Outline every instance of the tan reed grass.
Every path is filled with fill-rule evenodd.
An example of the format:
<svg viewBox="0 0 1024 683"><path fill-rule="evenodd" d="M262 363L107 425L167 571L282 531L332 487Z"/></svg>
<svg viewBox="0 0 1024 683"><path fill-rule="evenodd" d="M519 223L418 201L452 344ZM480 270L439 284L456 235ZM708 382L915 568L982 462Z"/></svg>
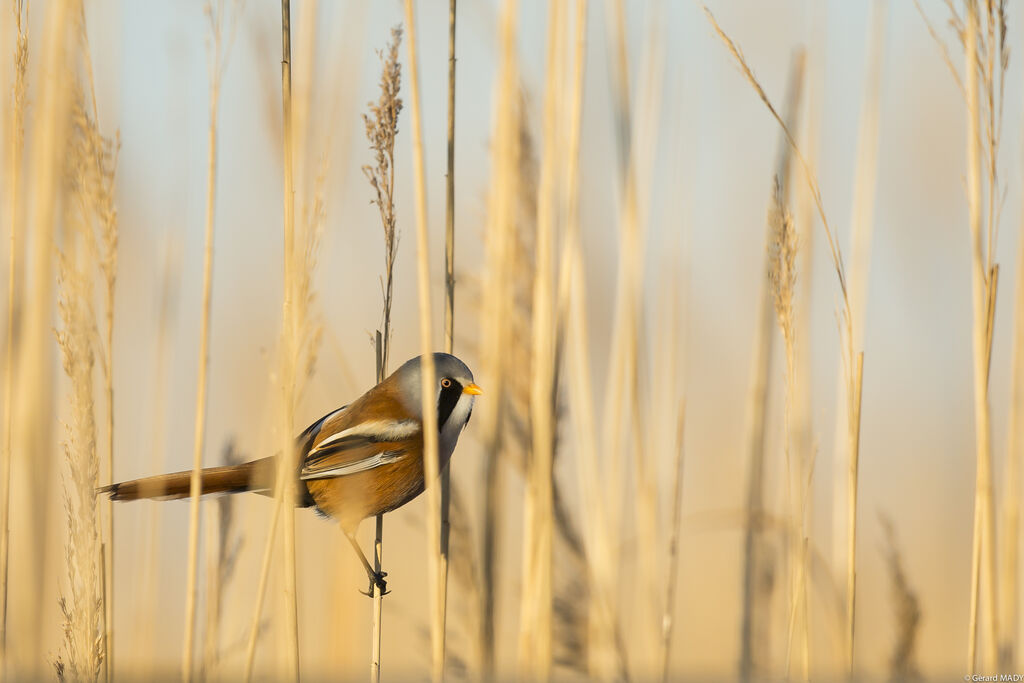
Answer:
<svg viewBox="0 0 1024 683"><path fill-rule="evenodd" d="M68 469L63 496L68 533L65 548L67 566L66 585L59 600L63 621L63 644L55 662L58 680L97 681L102 670L105 655L102 553L94 492L99 480L98 436L93 398L95 355L93 328L97 323L92 308L94 251L88 243L93 237L90 214L71 219L74 226L61 255L60 280L60 311L62 327L57 336L63 359L63 366L72 386L69 400L71 417L63 446ZM89 160L85 157L84 132L81 128L76 132L72 163L80 174ZM75 206L91 210L89 191L84 183L75 187ZM76 119L81 122L85 115L78 109Z"/></svg>
<svg viewBox="0 0 1024 683"><path fill-rule="evenodd" d="M370 115L363 114L367 138L375 154L375 165L363 165L363 171L375 193L373 203L377 205L383 232L385 252L383 281L382 328L376 335L376 382L381 383L387 375L390 351L394 272L398 241L394 202L394 145L398 130L398 119L404 104L399 96L401 85L401 64L399 60L399 51L402 35L401 25L392 28L387 50L379 54L382 64L378 100L369 104ZM370 589L374 600L371 651L371 681L380 681L382 635L383 593L373 584ZM374 558L374 572L382 571L383 514L375 517Z"/></svg>
<svg viewBox="0 0 1024 683"><path fill-rule="evenodd" d="M24 214L22 193L25 134L24 126L27 94L28 43L26 2L19 0L12 5L16 34L14 53L14 85L11 91L7 136L8 153L6 161L9 187L10 235L8 268L7 326L4 362L3 398L3 442L0 454L0 676L5 676L7 656L8 588L10 532L10 506L13 416L13 402L15 359L20 338L16 326L20 320L19 299L24 278L21 266L24 249L22 237Z"/></svg>
<svg viewBox="0 0 1024 683"><path fill-rule="evenodd" d="M420 89L417 54L415 13L412 0L404 0L405 27L408 33L407 50L410 89L412 140L417 236L419 312L420 328L422 401L423 405L424 465L428 510L427 514L428 584L431 625L432 679L439 682L443 677L443 613L440 601L440 493L437 479L439 474L437 413L434 409L436 376L433 357L432 322L430 295L428 225L425 171L420 104Z"/></svg>
<svg viewBox="0 0 1024 683"><path fill-rule="evenodd" d="M792 421L795 377L795 351L793 300L796 284L796 260L798 247L795 227L787 205L781 181L776 177L774 198L769 213L770 238L768 243L767 278L777 323L783 337L786 368L784 423L784 450L786 466L786 484L788 512L789 578L790 608L789 612L786 667L787 677L791 675L794 652L794 640L799 639L800 659L804 666L800 679L807 680L809 674L807 670L808 638L807 625L803 622L801 632L797 634L799 611L808 598L802 559L806 527L803 495L804 465L792 451L793 431Z"/></svg>
<svg viewBox="0 0 1024 683"><path fill-rule="evenodd" d="M743 608L741 624L739 675L744 680L749 680L767 662L758 662L759 652L755 650L755 632L764 633L767 611L757 604L758 593L756 586L764 569L764 542L760 537L765 505L764 501L766 434L766 414L770 389L774 337L772 333L773 319L773 292L770 285L771 247L774 230L779 191L785 192L788 187L793 149L782 134L776 154L775 179L766 226L766 238L764 272L758 306L750 384L748 388L744 434L748 463L744 532L743 561ZM789 126L796 126L804 78L805 56L801 51L792 58L784 112Z"/></svg>
<svg viewBox="0 0 1024 683"><path fill-rule="evenodd" d="M529 156L529 149L523 149L524 138L520 133L522 100L519 96L518 37L518 0L503 0L498 21L498 74L495 90L495 112L492 137L492 167L488 195L481 308L481 375L488 378L488 399L479 405L478 432L485 456L481 575L480 626L478 650L481 654L480 672L482 677L494 677L496 673L496 613L499 572L499 534L504 507L502 466L506 449L506 428L513 403L514 380L507 351L512 338L515 295L514 269L522 262L517 257L516 242L527 230L517 231L517 202L525 179L521 175L521 166Z"/></svg>
<svg viewBox="0 0 1024 683"><path fill-rule="evenodd" d="M681 403L679 410L676 437L676 458L673 479L673 491L670 511L671 527L668 543L668 561L667 582L664 612L662 620L662 683L668 683L670 672L670 660L674 622L673 614L677 591L679 556L679 541L681 521L682 494L684 454L685 403Z"/></svg>
<svg viewBox="0 0 1024 683"><path fill-rule="evenodd" d="M741 50L717 23L709 9L704 5L704 11L716 33L736 61L745 78L779 124L804 172L805 180L815 203L827 240L842 299L838 316L841 355L846 390L847 434L849 459L847 473L847 529L846 604L845 616L846 628L846 668L848 676L853 677L855 623L857 491L859 471L860 408L863 353L855 350L849 287L841 251L826 216L817 180L807 160L785 122L781 118L746 61Z"/></svg>
<svg viewBox="0 0 1024 683"><path fill-rule="evenodd" d="M195 641L196 608L198 588L198 552L200 509L201 473L205 443L207 394L212 294L214 217L218 155L218 120L222 78L240 10L240 0L234 0L229 10L226 0L210 1L203 7L210 26L212 45L208 63L210 90L209 123L207 137L207 176L204 242L204 256L196 405L194 427L193 465L190 486L190 500L185 618L185 640L182 659L182 676L185 681L192 681Z"/></svg>
<svg viewBox="0 0 1024 683"><path fill-rule="evenodd" d="M640 388L650 386L646 365L645 304L643 295L650 192L662 98L665 50L664 21L657 5L648 14L635 103L630 105L628 65L621 60L626 53L624 30L615 30L617 46L611 48L619 55L613 89L620 154L621 204L619 208L619 257L612 322L612 333L603 406L601 439L606 452L609 489L604 493L610 504L610 519L622 518L625 500L632 504L638 558L657 557L657 521L658 499L650 457L654 447L668 451L671 442L656 446L650 440L652 396ZM639 560L633 568L638 599L621 604L620 616L631 609L639 626L635 675L642 678L657 676L660 604L656 565ZM622 489L612 488L612 482L622 482ZM612 537L612 547L617 546L620 539ZM625 487L632 480L632 491Z"/></svg>
<svg viewBox="0 0 1024 683"><path fill-rule="evenodd" d="M967 137L967 190L972 261L972 296L973 318L972 333L974 384L974 410L977 466L975 500L975 527L972 572L972 605L968 649L968 671L975 672L979 616L983 608L988 624L989 636L984 665L993 668L997 665L999 635L996 609L994 507L991 436L991 418L988 397L988 314L991 297L987 266L990 265L991 236L985 244L982 220L982 188L981 107L979 100L979 73L977 52L980 29L977 4L972 0L967 6L964 40L968 130Z"/></svg>
<svg viewBox="0 0 1024 683"><path fill-rule="evenodd" d="M300 672L294 511L297 492L294 433L295 409L315 368L324 326L314 310L316 299L313 277L318 263L318 252L326 220L325 189L329 172L329 159L326 153L320 155L318 168L312 183L306 178L300 190L305 198L300 222L294 217L296 149L305 156L298 165L300 169L309 165L313 158L307 98L312 87L312 65L307 66L297 72L310 74L300 96L292 96L290 5L282 2L282 135L281 139L284 210L283 288L282 323L277 374L279 451L282 455L275 486L273 510L264 545L251 622L246 640L244 680L252 681L256 648L263 624L261 620L279 526L284 513L284 546L279 558L283 561L284 589L282 594L289 637L283 639L283 659L289 666L286 675L298 681ZM306 16L315 19L316 9L315 5L305 7ZM304 39L312 40L311 29L299 30ZM304 145L295 144L297 139L307 141Z"/></svg>
<svg viewBox="0 0 1024 683"><path fill-rule="evenodd" d="M988 388L998 269L992 261L1001 207L996 201L999 191L998 152L1002 126L1003 96L1009 53L1006 41L1006 10L1004 1L985 2L985 23L981 23L979 2L971 0L964 3L966 16L962 17L951 2L946 0L950 23L965 53L965 78L961 80L945 46L919 5L917 9L943 54L943 58L964 96L968 119L968 161L967 188L972 255L974 401L977 462L972 560L970 622L968 628L968 661L970 674L975 672L982 607L988 621L987 666L1012 659L1013 645L999 632L1000 608L1011 622L1016 623L1017 604L996 600L997 580L1001 583L1000 589L1016 594L1018 577L1007 572L997 576L995 558L996 531ZM982 226L982 165L985 170L987 193L986 225ZM1006 527L1014 524L1011 511L1005 521Z"/></svg>
<svg viewBox="0 0 1024 683"><path fill-rule="evenodd" d="M850 226L851 266L849 284L849 337L853 349L863 348L867 301L867 285L870 273L878 163L879 123L882 73L888 5L874 2L871 6L866 52L865 81L861 102ZM850 414L849 410L836 412L835 444L836 466L833 471L833 519L835 532L833 540L836 566L855 567L856 559L849 556L850 515L856 516L856 501L849 500L846 495L852 485L850 481ZM849 404L850 389L849 374L852 364L848 348L842 360L837 388L837 405ZM848 641L846 657L848 667L852 665L852 627L847 616ZM848 613L852 613L854 607L848 604Z"/></svg>
<svg viewBox="0 0 1024 683"><path fill-rule="evenodd" d="M548 14L547 56L543 122L544 145L542 154L537 199L537 225L531 334L530 418L532 440L528 457L524 510L523 573L519 636L519 671L525 679L548 680L552 666L552 561L553 517L552 489L554 446L554 293L553 289L554 243L558 217L558 169L561 133L559 115L564 55L564 8L562 3L551 3Z"/></svg>
<svg viewBox="0 0 1024 683"><path fill-rule="evenodd" d="M1001 540L1002 578L1000 586L1001 604L1005 609L1000 617L1003 642L1000 649L1000 667L1012 671L1017 661L1017 644L1020 631L1019 606L1020 526L1022 456L1024 452L1024 239L1019 238L1016 291L1014 298L1014 314L1011 368L1011 390L1009 408L1005 494L1003 502L1003 523ZM1024 236L1024 228L1018 232Z"/></svg>
<svg viewBox="0 0 1024 683"><path fill-rule="evenodd" d="M155 369L153 377L150 465L149 472L164 472L166 459L168 374L172 355L172 343L178 320L177 310L181 273L181 248L179 240L167 237L161 250L164 254L158 299L158 328L155 353ZM140 634L146 651L154 651L156 646L154 621L147 616L157 613L160 607L160 579L161 573L159 533L162 505L151 503L144 548L142 552L145 581L140 584L139 593L134 602L140 606L135 614L134 631ZM140 674L152 678L160 673L154 668L145 668Z"/></svg>
<svg viewBox="0 0 1024 683"><path fill-rule="evenodd" d="M293 435L295 419L296 372L299 356L302 313L298 309L305 303L298 299L298 257L295 232L294 150L291 53L291 16L289 0L281 0L282 59L281 64L282 112L284 270L281 355L279 374L281 385L279 425L280 453L276 492L278 504L283 506L283 546L281 554L284 580L283 593L286 630L283 638L279 638L288 667L286 676L295 682L300 679L295 523L295 509L298 501L297 456Z"/></svg>
<svg viewBox="0 0 1024 683"><path fill-rule="evenodd" d="M94 200L99 232L96 240L99 251L98 266L103 278L104 310L104 337L99 340L103 352L99 357L103 373L107 440L105 478L106 483L113 483L114 441L113 355L114 341L114 309L119 233L118 214L114 196L114 179L117 149L113 151L113 167L106 169L105 144L95 127L99 117L90 47L86 30L84 5L80 6L79 28L83 62L88 84L92 124L89 129L89 160L94 166ZM104 662L107 680L113 680L114 650L114 534L112 501L106 497L103 502L104 596L105 645Z"/></svg>
<svg viewBox="0 0 1024 683"><path fill-rule="evenodd" d="M454 171L455 149L455 81L456 69L455 48L456 26L456 0L449 1L447 128L445 214L445 268L444 351L450 354L454 354L454 321L455 287L454 259L455 255L455 192ZM440 590L442 661L447 656L447 606L449 567L449 554L451 527L450 518L451 511L452 483L451 478L452 462L450 459L441 473L440 570Z"/></svg>
<svg viewBox="0 0 1024 683"><path fill-rule="evenodd" d="M52 417L54 413L51 320L53 309L55 240L58 212L62 199L63 164L70 134L72 93L71 67L77 60L77 41L73 39L74 15L70 3L60 2L46 5L40 65L43 72L51 75L41 84L35 105L31 141L25 148L32 150L25 216L31 216L24 233L33 235L25 273L32 276L23 291L20 310L24 311L23 334L18 348L15 396L20 397L15 407L14 421L19 427L14 433L12 452L21 462L12 463L30 473L26 507L11 510L12 535L28 539L50 539L50 512L48 506L32 503L47 499L54 467ZM26 570L12 605L24 618L18 626L18 649L10 664L16 671L34 672L47 655L42 636L43 616L37 601L53 571L50 567L50 543L32 542L30 550L20 564Z"/></svg>
<svg viewBox="0 0 1024 683"><path fill-rule="evenodd" d="M106 664L106 678L112 678L111 651L112 616L108 607L113 588L108 579L99 532L99 518L94 492L99 480L99 438L93 394L95 365L98 359L104 378L106 399L112 396L112 352L113 289L116 276L117 238L117 210L114 198L119 143L103 138L97 125L98 112L83 10L80 6L76 29L89 87L90 108L79 86L74 86L73 125L70 149L66 162L70 189L64 220L70 228L61 257L61 282L60 311L64 326L57 338L72 387L71 408L73 418L64 447L72 484L66 488L65 505L68 516L69 537L67 544L69 601L63 598L61 603L65 618L65 658L58 659L58 669L73 678L96 678L101 664ZM106 338L101 336L93 299L95 277L102 279L105 298ZM113 441L112 403L107 404L108 445Z"/></svg>

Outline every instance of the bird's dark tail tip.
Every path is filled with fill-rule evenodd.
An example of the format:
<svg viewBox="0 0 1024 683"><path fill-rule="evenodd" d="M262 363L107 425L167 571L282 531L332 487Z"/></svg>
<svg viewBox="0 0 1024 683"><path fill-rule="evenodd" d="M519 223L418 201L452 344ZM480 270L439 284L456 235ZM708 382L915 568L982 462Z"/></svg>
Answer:
<svg viewBox="0 0 1024 683"><path fill-rule="evenodd" d="M109 485L100 487L96 489L96 494L101 496L106 494L113 501L119 500L119 493L120 483L115 483Z"/></svg>

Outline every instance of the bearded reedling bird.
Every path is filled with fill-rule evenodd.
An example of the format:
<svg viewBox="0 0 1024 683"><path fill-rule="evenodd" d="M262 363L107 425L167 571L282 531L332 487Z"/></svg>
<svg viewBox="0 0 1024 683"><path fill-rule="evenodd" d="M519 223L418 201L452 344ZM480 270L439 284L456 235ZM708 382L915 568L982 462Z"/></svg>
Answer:
<svg viewBox="0 0 1024 683"><path fill-rule="evenodd" d="M399 508L425 490L423 451L424 447L420 357L409 360L387 378L354 401L324 416L305 429L296 440L300 507L314 506L319 513L339 521L374 586L386 591L385 572L375 572L357 542L355 534L361 520ZM468 367L455 356L435 352L439 469L444 467L451 456L461 432L469 421L476 396L482 393ZM277 455L237 465L202 469L201 494L255 492L273 496L278 465ZM192 470L112 484L98 490L116 501L189 498Z"/></svg>

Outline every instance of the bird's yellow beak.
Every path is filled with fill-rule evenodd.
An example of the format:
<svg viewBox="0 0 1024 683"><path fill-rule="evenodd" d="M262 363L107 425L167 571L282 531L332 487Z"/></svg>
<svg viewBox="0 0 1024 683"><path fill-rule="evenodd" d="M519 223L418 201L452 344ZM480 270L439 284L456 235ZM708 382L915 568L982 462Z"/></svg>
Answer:
<svg viewBox="0 0 1024 683"><path fill-rule="evenodd" d="M482 390L479 386L474 383L470 383L463 388L463 393L473 395L479 395L484 394Z"/></svg>

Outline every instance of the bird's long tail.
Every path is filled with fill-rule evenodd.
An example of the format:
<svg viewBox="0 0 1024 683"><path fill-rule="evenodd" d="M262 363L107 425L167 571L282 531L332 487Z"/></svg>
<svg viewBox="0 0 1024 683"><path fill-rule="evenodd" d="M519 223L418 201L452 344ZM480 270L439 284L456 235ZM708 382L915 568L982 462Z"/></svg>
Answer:
<svg viewBox="0 0 1024 683"><path fill-rule="evenodd" d="M220 493L237 493L247 491L268 491L272 489L275 478L276 458L273 456L237 465L206 468L202 470L201 487L201 494ZM109 495L113 501L128 501L142 499L173 499L188 498L191 493L191 470L116 483L97 489L99 493Z"/></svg>

